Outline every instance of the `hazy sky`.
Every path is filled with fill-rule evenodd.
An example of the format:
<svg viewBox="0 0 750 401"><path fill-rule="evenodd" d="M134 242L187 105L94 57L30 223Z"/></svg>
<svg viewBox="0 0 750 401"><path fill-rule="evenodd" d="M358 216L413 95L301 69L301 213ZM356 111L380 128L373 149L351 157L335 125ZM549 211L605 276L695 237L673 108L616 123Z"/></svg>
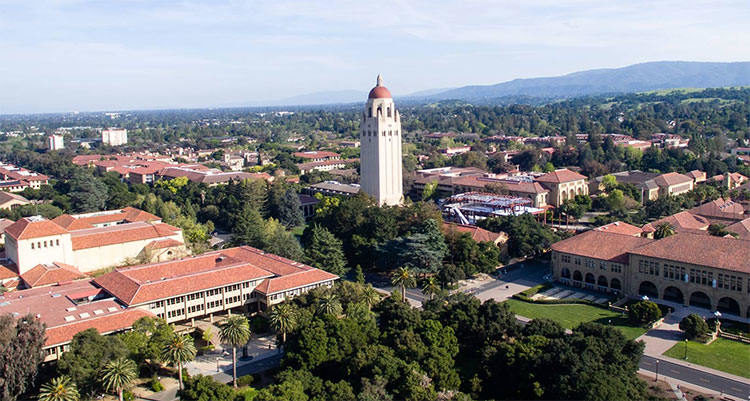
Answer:
<svg viewBox="0 0 750 401"><path fill-rule="evenodd" d="M562 74L585 69L623 66L639 62L665 60L714 61L750 61L750 0L651 0L586 0L442 1L438 0L374 1L282 1L157 1L0 0L0 113L73 111L238 105L320 91L358 89L366 92L374 83L376 74L382 72L387 86L397 95L425 89L500 82L511 79Z"/></svg>

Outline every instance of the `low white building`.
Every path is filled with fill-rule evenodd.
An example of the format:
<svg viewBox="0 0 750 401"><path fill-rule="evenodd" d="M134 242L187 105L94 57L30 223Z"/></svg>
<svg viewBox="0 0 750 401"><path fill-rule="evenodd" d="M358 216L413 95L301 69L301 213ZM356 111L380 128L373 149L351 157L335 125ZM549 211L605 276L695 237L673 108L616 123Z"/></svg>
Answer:
<svg viewBox="0 0 750 401"><path fill-rule="evenodd" d="M101 134L102 143L112 146L118 146L127 144L127 130L120 128L111 128L107 129L102 129Z"/></svg>

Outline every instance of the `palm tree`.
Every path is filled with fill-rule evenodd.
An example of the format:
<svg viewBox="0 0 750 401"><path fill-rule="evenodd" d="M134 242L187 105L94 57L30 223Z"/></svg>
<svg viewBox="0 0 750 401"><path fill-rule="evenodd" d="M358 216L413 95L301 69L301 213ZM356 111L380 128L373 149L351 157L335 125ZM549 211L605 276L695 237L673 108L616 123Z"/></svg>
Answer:
<svg viewBox="0 0 750 401"><path fill-rule="evenodd" d="M362 289L362 298L363 302L367 305L369 311L380 299L380 294L375 290L371 284L369 284Z"/></svg>
<svg viewBox="0 0 750 401"><path fill-rule="evenodd" d="M335 316L339 316L342 312L342 308L341 304L338 300L337 295L331 292L328 292L321 297L319 301L318 308L318 312L323 315L330 314Z"/></svg>
<svg viewBox="0 0 750 401"><path fill-rule="evenodd" d="M120 358L109 362L103 367L103 375L101 379L105 389L108 391L116 391L118 395L119 400L123 401L123 390L128 387L136 377L136 365L134 361L126 358Z"/></svg>
<svg viewBox="0 0 750 401"><path fill-rule="evenodd" d="M657 239L661 239L675 234L675 232L674 227L670 224L666 222L665 222L658 225L654 233L654 238Z"/></svg>
<svg viewBox="0 0 750 401"><path fill-rule="evenodd" d="M237 388L236 357L236 351L237 347L245 345L250 339L251 333L248 321L244 316L238 316L236 315L229 318L221 327L220 336L222 341L232 346L233 381L233 386Z"/></svg>
<svg viewBox="0 0 750 401"><path fill-rule="evenodd" d="M435 277L428 277L422 289L423 293L429 296L429 299L432 300L436 294L441 290L440 286Z"/></svg>
<svg viewBox="0 0 750 401"><path fill-rule="evenodd" d="M165 361L177 365L178 370L179 386L181 391L183 386L182 371L182 367L183 363L193 360L196 355L196 350L193 339L188 335L175 334L162 350L161 358Z"/></svg>
<svg viewBox="0 0 750 401"><path fill-rule="evenodd" d="M406 288L413 288L416 284L416 280L414 276L408 267L399 267L396 272L394 272L392 279L392 284L401 288L402 298L402 302L406 302Z"/></svg>
<svg viewBox="0 0 750 401"><path fill-rule="evenodd" d="M80 396L77 390L76 384L67 376L61 376L52 379L51 381L41 386L40 393L38 397L39 401L78 401Z"/></svg>
<svg viewBox="0 0 750 401"><path fill-rule="evenodd" d="M286 343L286 334L295 328L297 316L296 317L296 311L290 303L281 303L273 307L269 316L271 325L273 329L282 335L282 344Z"/></svg>

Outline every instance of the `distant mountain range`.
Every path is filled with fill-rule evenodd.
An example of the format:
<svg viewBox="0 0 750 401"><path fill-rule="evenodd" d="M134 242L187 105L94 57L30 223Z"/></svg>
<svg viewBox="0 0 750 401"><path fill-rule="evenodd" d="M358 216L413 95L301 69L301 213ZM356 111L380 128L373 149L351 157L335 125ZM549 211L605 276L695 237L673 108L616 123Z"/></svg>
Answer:
<svg viewBox="0 0 750 401"><path fill-rule="evenodd" d="M508 103L502 99L559 99L593 95L627 93L676 88L700 88L738 86L750 86L750 62L733 62L729 63L703 62L664 61L643 63L620 68L588 70L555 77L517 79L492 85L474 85L448 89L433 89L395 97L399 100L412 102L428 102L444 100L459 100L476 103ZM292 105L341 104L362 102L367 96L367 91L346 90L330 92L321 92L298 96L266 103L269 106Z"/></svg>

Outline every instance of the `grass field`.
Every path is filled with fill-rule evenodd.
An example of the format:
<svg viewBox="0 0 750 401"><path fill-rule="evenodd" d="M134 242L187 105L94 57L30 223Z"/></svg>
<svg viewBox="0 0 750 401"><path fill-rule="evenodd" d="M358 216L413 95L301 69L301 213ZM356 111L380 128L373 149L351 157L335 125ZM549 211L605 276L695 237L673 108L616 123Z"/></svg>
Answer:
<svg viewBox="0 0 750 401"><path fill-rule="evenodd" d="M639 327L635 327L629 324L626 317L618 313L610 311L606 309L588 305L580 304L538 304L526 302L514 299L506 301L512 311L518 315L533 319L536 318L546 318L556 321L564 327L571 329L584 322L595 322L616 327L622 331L627 338L634 339L646 332L646 329Z"/></svg>
<svg viewBox="0 0 750 401"><path fill-rule="evenodd" d="M697 342L689 341L687 349L688 362L697 364L743 377L750 378L750 345L730 340L720 338L709 345ZM685 344L682 342L677 344L665 352L664 355L674 358L684 360L685 352Z"/></svg>

